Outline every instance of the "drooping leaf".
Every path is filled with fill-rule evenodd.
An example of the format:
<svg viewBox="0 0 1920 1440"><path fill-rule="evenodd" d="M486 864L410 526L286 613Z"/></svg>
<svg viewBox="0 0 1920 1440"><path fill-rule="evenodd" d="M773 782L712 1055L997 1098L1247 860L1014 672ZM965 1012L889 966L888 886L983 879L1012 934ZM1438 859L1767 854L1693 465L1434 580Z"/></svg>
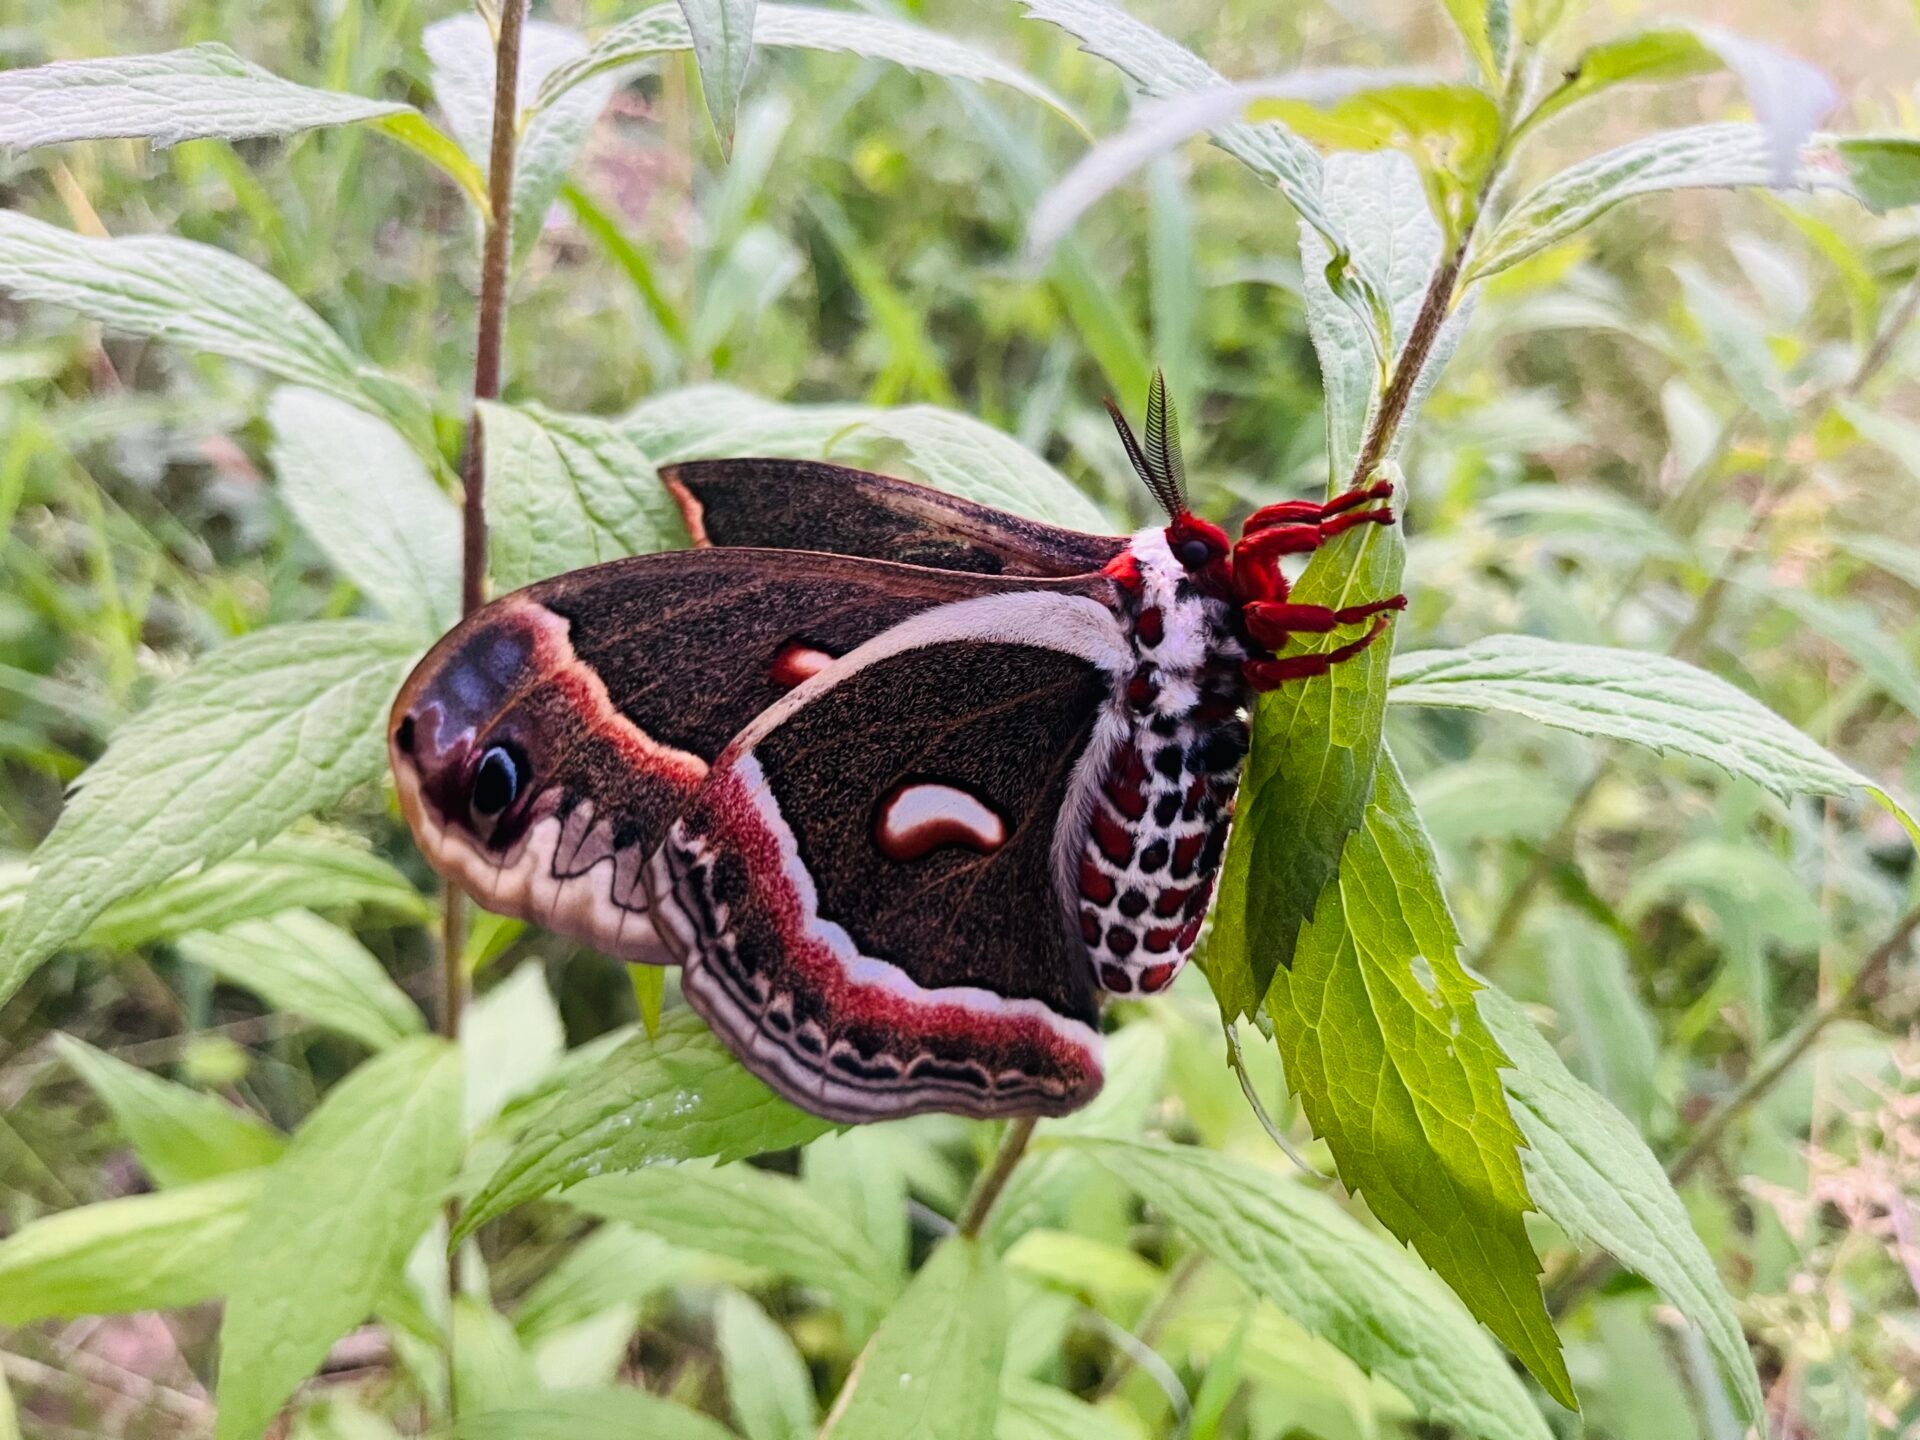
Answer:
<svg viewBox="0 0 1920 1440"><path fill-rule="evenodd" d="M417 641L408 631L369 622L333 621L280 626L232 641L160 691L148 708L122 727L71 798L52 832L34 855L38 876L0 944L0 1000L11 994L32 970L118 900L133 896L193 865L217 863L249 842L264 840L379 774L385 762L382 721Z"/></svg>
<svg viewBox="0 0 1920 1440"><path fill-rule="evenodd" d="M731 153L737 109L752 53L757 0L678 0L697 62L708 113L718 133L723 152Z"/></svg>
<svg viewBox="0 0 1920 1440"><path fill-rule="evenodd" d="M273 1169L236 1247L247 1263L234 1269L222 1326L217 1440L255 1440L299 1383L317 1368L335 1339L366 1317L396 1276L435 1212L460 1156L461 1061L457 1049L437 1038L421 1037L394 1047L359 1067L332 1089L295 1135L285 1157Z"/></svg>
<svg viewBox="0 0 1920 1440"><path fill-rule="evenodd" d="M939 1245L863 1350L821 1430L821 1440L892 1440L905 1434L929 1440L993 1440L1007 1321L1004 1277L991 1253L975 1241L955 1236Z"/></svg>
<svg viewBox="0 0 1920 1440"><path fill-rule="evenodd" d="M825 460L914 479L968 499L1071 528L1103 533L1111 528L1094 505L1057 470L1004 433L969 416L933 406L793 405L768 401L727 385L700 385L651 397L617 422L626 435L659 465L716 455L749 454Z"/></svg>
<svg viewBox="0 0 1920 1440"><path fill-rule="evenodd" d="M143 1168L162 1188L175 1188L272 1163L285 1148L281 1139L267 1124L214 1096L162 1079L67 1035L54 1036L57 1052L111 1110L117 1131L133 1148Z"/></svg>
<svg viewBox="0 0 1920 1440"><path fill-rule="evenodd" d="M1285 102L1326 107L1367 92L1405 85L1415 78L1410 73L1380 70L1329 69L1300 71L1293 74L1237 84L1209 86L1142 105L1125 128L1095 144L1035 207L1029 221L1026 245L1030 259L1042 259L1087 209L1149 162L1189 140L1233 124L1271 117Z"/></svg>
<svg viewBox="0 0 1920 1440"><path fill-rule="evenodd" d="M1140 94L1159 101L1225 86L1228 82L1199 57L1106 0L1024 0L1029 16L1051 23L1073 35L1086 51L1107 61L1124 74ZM1212 135L1212 141L1276 188L1337 254L1346 252L1345 234L1320 202L1321 158L1313 147L1278 123L1223 123Z"/></svg>
<svg viewBox="0 0 1920 1440"><path fill-rule="evenodd" d="M1550 1433L1506 1362L1456 1300L1404 1251L1362 1226L1326 1197L1245 1163L1199 1149L1138 1142L1086 1139L1073 1141L1187 1233L1199 1246L1312 1334L1323 1337L1365 1370L1391 1382L1413 1403L1420 1417L1487 1440L1542 1440Z"/></svg>
<svg viewBox="0 0 1920 1440"><path fill-rule="evenodd" d="M1522 1220L1531 1203L1518 1153L1522 1137L1505 1104L1499 1072L1507 1062L1474 1009L1475 985L1459 962L1459 937L1442 892L1435 859L1397 766L1383 754L1362 826L1353 832L1286 969L1278 971L1265 1001L1292 1091L1333 1154L1342 1180L1393 1233L1408 1241L1556 1398L1571 1407L1574 1397L1538 1282L1539 1267Z"/></svg>
<svg viewBox="0 0 1920 1440"><path fill-rule="evenodd" d="M101 239L75 234L14 211L0 211L0 290L19 298L69 307L110 327L235 360L390 418L415 443L430 449L425 408L413 393L353 354L326 324L281 283L246 262L210 246L164 236Z"/></svg>
<svg viewBox="0 0 1920 1440"><path fill-rule="evenodd" d="M190 1305L222 1293L231 1279L234 1245L267 1181L268 1170L255 1169L176 1189L83 1206L34 1220L0 1243L0 1324L17 1327L44 1318L125 1313Z"/></svg>
<svg viewBox="0 0 1920 1440"><path fill-rule="evenodd" d="M628 1387L549 1392L516 1407L461 1415L450 1433L454 1440L637 1440L731 1440L730 1433L721 1424L687 1407Z"/></svg>
<svg viewBox="0 0 1920 1440"><path fill-rule="evenodd" d="M586 1180L563 1193L564 1202L587 1213L622 1222L676 1244L740 1260L830 1292L851 1305L873 1313L885 1306L897 1289L897 1277L877 1250L849 1219L826 1208L792 1178L747 1166L658 1165L653 1168Z"/></svg>
<svg viewBox="0 0 1920 1440"><path fill-rule="evenodd" d="M745 1440L809 1440L819 1425L812 1381L805 1362L789 1336L755 1301L737 1291L723 1290L714 1304L714 1337L722 1362L729 1407Z"/></svg>
<svg viewBox="0 0 1920 1440"><path fill-rule="evenodd" d="M188 48L157 54L64 61L0 73L0 148L20 151L44 145L113 138L142 138L160 149L189 140L213 137L230 139L291 134L310 129L356 123L408 111L408 106L295 84L241 58L223 44L205 43Z"/></svg>
<svg viewBox="0 0 1920 1440"><path fill-rule="evenodd" d="M625 435L618 423L552 412L536 406L512 407L490 403L481 405L493 576L499 589L515 588L572 568L688 544L679 510L662 485L648 456Z"/></svg>
<svg viewBox="0 0 1920 1440"><path fill-rule="evenodd" d="M538 237L547 213L590 130L612 93L612 81L598 78L580 86L560 103L534 110L535 97L549 75L587 53L587 42L568 27L543 20L523 21L516 95L517 138L513 176L512 223L515 254L524 256ZM484 180L490 171L496 73L494 38L479 15L455 15L427 26L420 39L434 68L432 88L454 134Z"/></svg>
<svg viewBox="0 0 1920 1440"><path fill-rule="evenodd" d="M277 1010L298 1015L357 1040L374 1050L385 1049L423 1031L425 1022L417 1006L387 974L376 958L349 932L309 912L295 908L268 918L250 919L215 932L201 932L184 936L178 944L182 956L209 969L224 981L256 993Z"/></svg>
<svg viewBox="0 0 1920 1440"><path fill-rule="evenodd" d="M677 1160L710 1157L723 1162L805 1143L831 1126L787 1104L739 1065L697 1017L684 1010L664 1019L656 1038L635 1037L550 1101L528 1126L513 1151L463 1212L456 1241L480 1224L528 1200L588 1178Z"/></svg>
<svg viewBox="0 0 1920 1440"><path fill-rule="evenodd" d="M1742 124L1713 124L1665 132L1637 140L1570 166L1522 197L1477 246L1464 272L1463 283L1491 276L1570 237L1613 206L1641 195L1684 189L1755 187L1834 189L1855 194L1845 150L1818 137L1801 150L1798 165L1783 179L1776 175L1770 138L1762 127Z"/></svg>
<svg viewBox="0 0 1920 1440"><path fill-rule="evenodd" d="M761 3L753 9L752 45L770 48L793 48L859 55L927 73L1006 86L1046 104L1084 130L1084 126L1063 100L1024 72L947 35L896 18L815 7ZM641 64L661 54L696 48L679 3L658 4L610 29L583 57L559 68L547 78L536 104L552 105L585 80Z"/></svg>
<svg viewBox="0 0 1920 1440"><path fill-rule="evenodd" d="M1541 1211L1576 1239L1601 1246L1656 1286L1702 1332L1739 1398L1746 1421L1763 1423L1764 1403L1752 1353L1724 1284L1665 1173L1636 1130L1603 1097L1573 1077L1513 1001L1493 987L1483 987L1476 996L1480 1014L1511 1062L1505 1082L1513 1113L1529 1146L1521 1153L1530 1191Z"/></svg>
<svg viewBox="0 0 1920 1440"><path fill-rule="evenodd" d="M1511 635L1491 637L1456 650L1423 651L1397 659L1390 698L1397 704L1508 712L1578 733L1623 741L1704 760L1735 776L1756 781L1784 799L1796 794L1843 795L1856 788L1866 790L1920 840L1920 824L1891 793L1852 769L1748 695L1707 672L1677 659L1642 652Z"/></svg>
<svg viewBox="0 0 1920 1440"><path fill-rule="evenodd" d="M353 581L392 620L433 638L449 628L460 614L461 559L459 510L434 481L405 439L383 420L321 392L290 386L275 392L267 411L276 438L271 453L280 493L304 529L344 576Z"/></svg>

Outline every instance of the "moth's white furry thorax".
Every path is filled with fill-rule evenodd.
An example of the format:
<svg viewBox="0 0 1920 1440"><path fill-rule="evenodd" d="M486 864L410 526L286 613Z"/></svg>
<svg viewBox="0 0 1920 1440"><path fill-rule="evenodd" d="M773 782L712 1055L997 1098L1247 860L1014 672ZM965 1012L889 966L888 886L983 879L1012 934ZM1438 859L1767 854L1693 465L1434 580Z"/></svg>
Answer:
<svg viewBox="0 0 1920 1440"><path fill-rule="evenodd" d="M1129 546L1139 565L1142 585L1138 608L1158 607L1165 626L1164 639L1153 650L1153 660L1162 671L1177 673L1199 670L1206 662L1210 646L1217 642L1226 605L1189 591L1183 598L1179 590L1187 572L1170 551L1163 526L1151 525L1132 535ZM1189 697L1184 705L1163 707L1169 710L1190 708L1192 701Z"/></svg>

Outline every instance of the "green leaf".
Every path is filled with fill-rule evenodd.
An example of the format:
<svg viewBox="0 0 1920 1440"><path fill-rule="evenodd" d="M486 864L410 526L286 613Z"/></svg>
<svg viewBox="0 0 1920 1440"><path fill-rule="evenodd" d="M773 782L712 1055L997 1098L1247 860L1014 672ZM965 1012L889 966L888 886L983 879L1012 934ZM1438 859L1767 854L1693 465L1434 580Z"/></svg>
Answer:
<svg viewBox="0 0 1920 1440"><path fill-rule="evenodd" d="M919 1440L993 1440L1007 1319L1004 1278L991 1253L974 1241L955 1236L941 1243L863 1350L820 1433L820 1440L890 1440L909 1435Z"/></svg>
<svg viewBox="0 0 1920 1440"><path fill-rule="evenodd" d="M0 73L0 149L22 151L39 146L111 138L145 138L159 149L193 139L216 137L230 139L291 134L315 128L351 124L406 112L410 107L294 84L242 59L224 44L207 43L166 53L57 62Z"/></svg>
<svg viewBox="0 0 1920 1440"><path fill-rule="evenodd" d="M426 410L416 396L353 354L327 325L285 286L246 262L213 247L169 237L92 238L59 229L17 211L0 211L0 289L20 298L69 307L112 328L227 357L387 417L424 450L432 449Z"/></svg>
<svg viewBox="0 0 1920 1440"><path fill-rule="evenodd" d="M1044 258L1085 211L1144 165L1202 134L1216 134L1236 121L1269 119L1278 112L1295 113L1288 105L1331 107L1360 94L1410 83L1411 71L1328 69L1307 69L1248 82L1201 87L1142 107L1125 128L1098 141L1031 211L1025 250L1032 261Z"/></svg>
<svg viewBox="0 0 1920 1440"><path fill-rule="evenodd" d="M1724 1284L1665 1173L1634 1127L1600 1095L1574 1078L1512 1000L1488 986L1476 994L1480 1014L1511 1062L1505 1082L1513 1113L1528 1141L1521 1155L1531 1193L1542 1212L1575 1239L1603 1247L1658 1288L1703 1333L1738 1396L1747 1421L1764 1425L1764 1402L1751 1351Z"/></svg>
<svg viewBox="0 0 1920 1440"><path fill-rule="evenodd" d="M109 907L73 942L81 946L128 949L202 928L215 927L300 906L335 909L366 906L408 922L425 923L433 911L412 884L357 836L316 826L301 826L206 868L186 872ZM0 871L0 922L6 921L23 904L30 885L31 866L24 863Z"/></svg>
<svg viewBox="0 0 1920 1440"><path fill-rule="evenodd" d="M1104 533L1111 528L1091 501L1056 469L999 430L963 414L924 404L897 408L860 405L790 405L767 401L727 385L702 385L655 395L617 422L624 434L661 465L707 456L745 454L826 460L900 475L968 499L1066 527Z"/></svg>
<svg viewBox="0 0 1920 1440"><path fill-rule="evenodd" d="M1291 1088L1333 1153L1344 1185L1362 1195L1379 1221L1413 1247L1562 1404L1574 1405L1573 1394L1538 1284L1539 1266L1522 1219L1531 1206L1518 1154L1522 1136L1506 1109L1498 1070L1507 1062L1473 1008L1476 988L1458 960L1459 937L1445 901L1432 851L1395 763L1383 755L1363 823L1352 835L1287 968L1278 971L1266 1002Z"/></svg>
<svg viewBox="0 0 1920 1440"><path fill-rule="evenodd" d="M810 1440L818 1425L817 1407L808 1366L785 1331L753 1300L735 1290L722 1290L715 1303L714 1337L723 1365L728 1405L745 1440Z"/></svg>
<svg viewBox="0 0 1920 1440"><path fill-rule="evenodd" d="M528 1290L514 1313L515 1326L528 1348L618 1306L640 1303L677 1285L709 1279L716 1262L696 1253L672 1247L656 1236L615 1223L603 1224L565 1251Z"/></svg>
<svg viewBox="0 0 1920 1440"><path fill-rule="evenodd" d="M221 1333L218 1440L251 1440L263 1431L298 1384L317 1368L335 1339L368 1315L432 1219L460 1158L461 1061L457 1050L442 1040L425 1036L394 1047L358 1068L332 1089L299 1130L282 1161L274 1167L236 1250L247 1259L233 1276Z"/></svg>
<svg viewBox="0 0 1920 1440"><path fill-rule="evenodd" d="M1833 643L1858 666L1867 679L1912 715L1920 716L1920 673L1902 645L1889 635L1873 610L1864 604L1827 600L1790 586L1769 585L1755 589L1803 621L1807 626Z"/></svg>
<svg viewBox="0 0 1920 1440"><path fill-rule="evenodd" d="M1118 68L1141 94L1159 101L1225 86L1228 82L1199 57L1105 0L1025 0L1027 15L1060 27L1080 41L1082 48ZM1344 232L1321 204L1321 157L1309 144L1277 123L1224 123L1211 134L1213 142L1272 185L1337 254L1346 250Z"/></svg>
<svg viewBox="0 0 1920 1440"><path fill-rule="evenodd" d="M832 1126L787 1104L737 1063L696 1015L683 1010L664 1019L657 1038L635 1037L557 1096L533 1118L511 1154L463 1212L454 1240L525 1201L594 1176L684 1159L710 1157L723 1162L806 1143Z"/></svg>
<svg viewBox="0 0 1920 1440"><path fill-rule="evenodd" d="M455 1440L638 1440L732 1440L729 1432L717 1422L686 1407L634 1389L591 1389L548 1393L517 1408L460 1415L451 1433Z"/></svg>
<svg viewBox="0 0 1920 1440"><path fill-rule="evenodd" d="M1624 949L1616 935L1578 913L1559 908L1542 924L1549 993L1575 1047L1573 1058L1583 1077L1639 1125L1651 1120L1658 1102L1656 1075L1659 1062L1659 1029L1635 985Z"/></svg>
<svg viewBox="0 0 1920 1440"><path fill-rule="evenodd" d="M1723 69L1721 59L1689 25L1665 25L1622 35L1587 47L1566 67L1559 85L1540 100L1523 122L1522 129L1530 129L1566 109L1619 85L1659 83L1693 78Z"/></svg>
<svg viewBox="0 0 1920 1440"><path fill-rule="evenodd" d="M706 106L725 153L731 152L736 116L747 69L752 56L756 0L679 0L698 66Z"/></svg>
<svg viewBox="0 0 1920 1440"><path fill-rule="evenodd" d="M459 509L437 485L406 440L386 422L321 392L283 386L272 396L267 415L275 435L271 456L281 497L328 559L391 619L433 638L452 626L460 614L461 565Z"/></svg>
<svg viewBox="0 0 1920 1440"><path fill-rule="evenodd" d="M1920 137L1896 135L1888 136L1844 136L1830 138L1831 150L1845 166L1853 193L1876 214L1920 204Z"/></svg>
<svg viewBox="0 0 1920 1440"><path fill-rule="evenodd" d="M522 964L502 982L493 986L464 1009L458 1039L466 1060L465 1129L470 1136L512 1100L536 1088L565 1051L565 1034L559 1011L548 988L543 965L535 962Z"/></svg>
<svg viewBox="0 0 1920 1440"><path fill-rule="evenodd" d="M1487 0L1445 0L1446 9L1483 79L1490 86L1498 88L1502 81L1502 61L1496 53ZM1503 14L1502 23L1504 29L1505 19Z"/></svg>
<svg viewBox="0 0 1920 1440"><path fill-rule="evenodd" d="M794 1179L748 1166L663 1166L588 1180L565 1192L564 1202L588 1213L623 1222L679 1245L737 1259L828 1291L854 1306L874 1312L887 1304L897 1288L897 1275L867 1237L848 1218L827 1208Z"/></svg>
<svg viewBox="0 0 1920 1440"><path fill-rule="evenodd" d="M182 956L209 969L223 980L257 994L277 1010L298 1015L357 1040L372 1050L382 1050L422 1032L425 1023L417 1006L387 974L377 959L349 932L304 910L293 909L272 917L244 921L219 931L185 935L178 944Z"/></svg>
<svg viewBox="0 0 1920 1440"><path fill-rule="evenodd" d="M0 1000L4 1000L44 959L77 936L113 902L137 894L195 864L213 864L250 842L264 840L384 771L384 715L417 643L409 632L367 622L333 621L281 626L232 641L160 691L148 708L123 726L70 799L53 830L34 855L38 877L0 945Z"/></svg>
<svg viewBox="0 0 1920 1440"><path fill-rule="evenodd" d="M478 214L484 216L491 211L485 172L471 160L456 141L417 112L408 110L374 121L373 128L425 159L457 183Z"/></svg>
<svg viewBox="0 0 1920 1440"><path fill-rule="evenodd" d="M536 406L516 407L487 403L481 405L493 578L502 589L515 588L566 570L623 557L687 545L686 530L677 506L661 484L648 455L629 438L619 423L552 412Z"/></svg>
<svg viewBox="0 0 1920 1440"><path fill-rule="evenodd" d="M1389 1381L1410 1399L1420 1417L1484 1440L1544 1440L1550 1432L1503 1357L1451 1295L1401 1249L1365 1228L1328 1198L1241 1161L1193 1148L1124 1141L1087 1139L1073 1141L1187 1233L1201 1248L1311 1333L1324 1338L1368 1372Z"/></svg>
<svg viewBox="0 0 1920 1440"><path fill-rule="evenodd" d="M516 256L524 256L538 239L544 220L589 132L613 91L611 79L595 79L554 105L534 110L535 97L548 76L586 54L586 41L568 27L539 20L523 22L516 96L517 129L512 209L513 245ZM494 37L479 15L456 15L425 27L420 40L433 66L432 89L458 142L484 180L490 168L496 75Z"/></svg>
<svg viewBox="0 0 1920 1440"><path fill-rule="evenodd" d="M1244 771L1207 950L1208 977L1226 1017L1255 1013L1279 972L1292 962L1303 924L1315 915L1341 863L1342 849L1367 808L1380 747L1391 631L1362 654L1332 668L1331 674L1286 685L1259 697L1254 708L1252 745ZM1347 532L1317 552L1292 592L1296 603L1344 606L1391 595L1400 588L1405 552L1398 527L1366 525ZM1349 637L1335 634L1300 650L1325 649Z"/></svg>
<svg viewBox="0 0 1920 1440"><path fill-rule="evenodd" d="M232 1277L230 1255L270 1172L260 1168L173 1190L84 1206L30 1222L0 1244L0 1325L22 1326L43 1318L137 1312L191 1305L221 1293Z"/></svg>
<svg viewBox="0 0 1920 1440"><path fill-rule="evenodd" d="M1003 1382L995 1440L1133 1440L1137 1432L1112 1415L1059 1388L1028 1379L1011 1377Z"/></svg>
<svg viewBox="0 0 1920 1440"><path fill-rule="evenodd" d="M1575 164L1527 193L1485 237L1466 266L1462 286L1495 274L1570 237L1613 206L1641 195L1685 189L1772 186L1776 188L1833 189L1855 194L1847 152L1840 143L1818 139L1801 150L1798 166L1785 176L1776 175L1768 134L1757 125L1715 124L1665 132L1630 143ZM1872 158L1864 152L1857 160L1871 169Z"/></svg>
<svg viewBox="0 0 1920 1440"><path fill-rule="evenodd" d="M119 1134L132 1146L142 1166L160 1187L174 1188L273 1163L285 1149L280 1136L257 1118L212 1095L164 1080L67 1035L53 1036L56 1051L110 1109Z"/></svg>
<svg viewBox="0 0 1920 1440"><path fill-rule="evenodd" d="M1749 696L1709 673L1676 659L1642 652L1509 635L1492 637L1457 650L1424 651L1397 658L1390 698L1397 704L1507 712L1578 733L1619 740L1704 760L1735 776L1752 780L1785 799L1797 794L1841 795L1863 788L1894 815L1920 844L1920 824L1889 792L1852 769Z"/></svg>
<svg viewBox="0 0 1920 1440"><path fill-rule="evenodd" d="M793 48L857 55L952 78L1004 85L1049 106L1084 132L1085 126L1063 100L1024 72L944 34L898 19L843 10L761 3L752 10L752 45L767 48ZM697 48L679 3L654 5L609 30L584 56L555 70L544 81L536 105L550 106L588 79L643 63L661 54Z"/></svg>

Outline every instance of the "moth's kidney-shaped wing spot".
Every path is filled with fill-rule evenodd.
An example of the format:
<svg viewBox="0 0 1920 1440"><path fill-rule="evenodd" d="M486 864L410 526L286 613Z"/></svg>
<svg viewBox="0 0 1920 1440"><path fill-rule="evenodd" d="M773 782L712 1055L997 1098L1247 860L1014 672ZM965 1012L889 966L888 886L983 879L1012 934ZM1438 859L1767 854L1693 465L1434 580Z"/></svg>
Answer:
<svg viewBox="0 0 1920 1440"><path fill-rule="evenodd" d="M836 1120L872 1120L936 1109L977 1116L1060 1114L1082 1106L1101 1085L1097 1010L1083 947L1072 931L1058 876L1056 826L1071 823L1114 741L1109 701L1130 660L1124 632L1112 610L1088 597L1030 590L941 606L893 628L832 664L756 720L721 756L647 871L656 927L686 965L685 994L750 1068L795 1103ZM945 832L936 843L887 846L930 825Z"/></svg>

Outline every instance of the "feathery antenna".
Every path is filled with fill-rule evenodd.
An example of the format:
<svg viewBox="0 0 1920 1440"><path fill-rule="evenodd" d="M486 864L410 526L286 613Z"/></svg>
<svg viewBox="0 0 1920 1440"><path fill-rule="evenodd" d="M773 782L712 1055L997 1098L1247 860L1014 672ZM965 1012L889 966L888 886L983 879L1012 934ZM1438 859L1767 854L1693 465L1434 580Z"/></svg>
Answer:
<svg viewBox="0 0 1920 1440"><path fill-rule="evenodd" d="M1166 388L1163 371L1156 369L1148 396L1145 446L1138 440L1121 410L1110 397L1103 401L1136 472L1172 520L1188 511L1184 463L1178 433L1177 417Z"/></svg>

